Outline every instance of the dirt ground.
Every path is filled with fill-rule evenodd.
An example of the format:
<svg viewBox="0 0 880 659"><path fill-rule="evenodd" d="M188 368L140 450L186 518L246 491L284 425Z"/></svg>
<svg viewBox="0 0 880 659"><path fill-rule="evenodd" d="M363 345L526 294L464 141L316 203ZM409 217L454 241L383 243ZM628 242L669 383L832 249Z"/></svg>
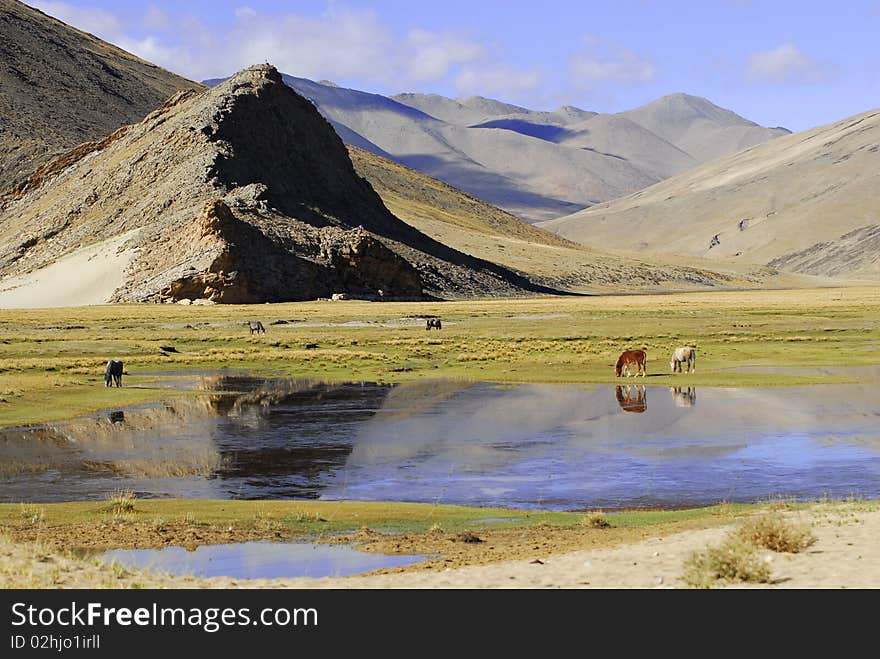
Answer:
<svg viewBox="0 0 880 659"><path fill-rule="evenodd" d="M70 534L28 538L26 533L0 539L0 588L129 587L168 588L666 588L685 587L681 578L683 562L693 552L719 543L740 520L717 525L694 521L683 525L661 525L632 529L556 529L538 526L527 529L501 529L480 534L482 542L465 542L461 536L437 532L389 537L367 532L337 540L363 542L362 549L392 553L439 552L440 558L406 568L350 577L311 579L240 580L225 578L204 579L171 577L100 564L93 560L64 555L58 548L77 537L75 527ZM801 554L760 553L771 569L770 584L732 584L736 587L807 588L880 588L880 509L875 502L856 502L845 505L817 504L808 510L786 513L789 517L811 525L818 542ZM186 538L183 528L169 531L176 544ZM125 535L138 532L133 526L113 542L115 546L125 546ZM209 538L230 542L203 529L200 544Z"/></svg>

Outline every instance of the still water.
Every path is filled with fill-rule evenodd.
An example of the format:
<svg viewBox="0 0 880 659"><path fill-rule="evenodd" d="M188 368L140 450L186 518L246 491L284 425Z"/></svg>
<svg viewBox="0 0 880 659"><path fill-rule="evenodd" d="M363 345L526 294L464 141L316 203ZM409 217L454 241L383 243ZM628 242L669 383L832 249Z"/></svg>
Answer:
<svg viewBox="0 0 880 659"><path fill-rule="evenodd" d="M423 560L422 556L388 555L361 552L351 547L306 543L246 542L220 545L201 545L191 552L182 547L166 547L162 549L118 549L102 553L99 558L105 562L179 576L210 577L228 577L244 579L265 579L307 577L319 578L351 575L386 568L404 566Z"/></svg>
<svg viewBox="0 0 880 659"><path fill-rule="evenodd" d="M196 385L206 393L162 406L117 410L63 424L0 431L0 502L104 499L112 490L133 489L140 497L265 498L411 501L553 509L701 506L724 501L749 502L774 497L880 497L880 396L871 384L739 389L547 385L506 385L453 381L432 381L391 386L366 383L330 384L313 381L201 375Z"/></svg>

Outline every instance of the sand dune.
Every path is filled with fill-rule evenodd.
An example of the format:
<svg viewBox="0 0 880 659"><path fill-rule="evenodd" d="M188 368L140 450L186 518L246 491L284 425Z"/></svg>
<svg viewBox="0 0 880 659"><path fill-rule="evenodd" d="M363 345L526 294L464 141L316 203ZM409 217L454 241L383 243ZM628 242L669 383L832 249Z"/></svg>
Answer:
<svg viewBox="0 0 880 659"><path fill-rule="evenodd" d="M126 248L126 244L138 234L137 229L75 251L46 266L19 277L7 278L0 283L0 308L32 308L80 306L107 303L115 292L125 281L125 270L136 254L136 249Z"/></svg>

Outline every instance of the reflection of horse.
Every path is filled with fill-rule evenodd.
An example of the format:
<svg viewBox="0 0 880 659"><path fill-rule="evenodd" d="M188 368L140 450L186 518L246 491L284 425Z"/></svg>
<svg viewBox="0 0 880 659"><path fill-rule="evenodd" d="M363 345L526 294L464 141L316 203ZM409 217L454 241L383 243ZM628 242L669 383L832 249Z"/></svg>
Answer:
<svg viewBox="0 0 880 659"><path fill-rule="evenodd" d="M682 363L687 363L686 373L695 373L696 351L694 347L687 346L685 347L679 347L674 350L670 363L672 373L678 372L682 372Z"/></svg>
<svg viewBox="0 0 880 659"><path fill-rule="evenodd" d="M112 359L108 361L105 372L105 387L110 387L114 385L117 387L121 387L123 372L123 362L119 360L114 360Z"/></svg>
<svg viewBox="0 0 880 659"><path fill-rule="evenodd" d="M691 407L695 405L696 401L696 393L695 388L691 387L684 388L682 387L671 387L670 390L675 407Z"/></svg>
<svg viewBox="0 0 880 659"><path fill-rule="evenodd" d="M616 391L616 397L619 405L624 412L642 413L646 411L647 407L646 387L640 385L628 386L617 385L615 389Z"/></svg>
<svg viewBox="0 0 880 659"><path fill-rule="evenodd" d="M646 374L646 352L642 350L627 350L622 353L617 361L615 369L615 373L617 377L621 377L622 373L626 372L627 377L631 376L630 368L635 366L636 370L635 376L641 374L643 378Z"/></svg>

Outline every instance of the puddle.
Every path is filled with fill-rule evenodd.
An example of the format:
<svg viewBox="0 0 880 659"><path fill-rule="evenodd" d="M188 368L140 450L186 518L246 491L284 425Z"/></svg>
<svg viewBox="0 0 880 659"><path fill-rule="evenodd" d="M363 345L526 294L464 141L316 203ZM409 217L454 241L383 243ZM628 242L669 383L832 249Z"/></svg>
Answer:
<svg viewBox="0 0 880 659"><path fill-rule="evenodd" d="M211 577L228 577L238 579L263 579L309 577L313 578L345 576L387 568L406 566L426 559L421 556L396 556L362 552L347 546L300 543L246 542L221 545L202 545L191 551L175 546L161 549L115 550L105 552L98 557L106 563L115 563L128 567L180 576Z"/></svg>
<svg viewBox="0 0 880 659"><path fill-rule="evenodd" d="M708 388L680 387L545 385L435 381L388 385L369 383L330 384L314 381L202 374L192 380L203 395L183 397L172 404L110 411L64 424L0 430L0 502L100 500L119 489L133 490L139 497L185 497L227 499L391 500L517 508L578 509L664 508L709 505L724 501L750 502L776 497L806 498L880 497L880 400L874 383L774 388Z"/></svg>

